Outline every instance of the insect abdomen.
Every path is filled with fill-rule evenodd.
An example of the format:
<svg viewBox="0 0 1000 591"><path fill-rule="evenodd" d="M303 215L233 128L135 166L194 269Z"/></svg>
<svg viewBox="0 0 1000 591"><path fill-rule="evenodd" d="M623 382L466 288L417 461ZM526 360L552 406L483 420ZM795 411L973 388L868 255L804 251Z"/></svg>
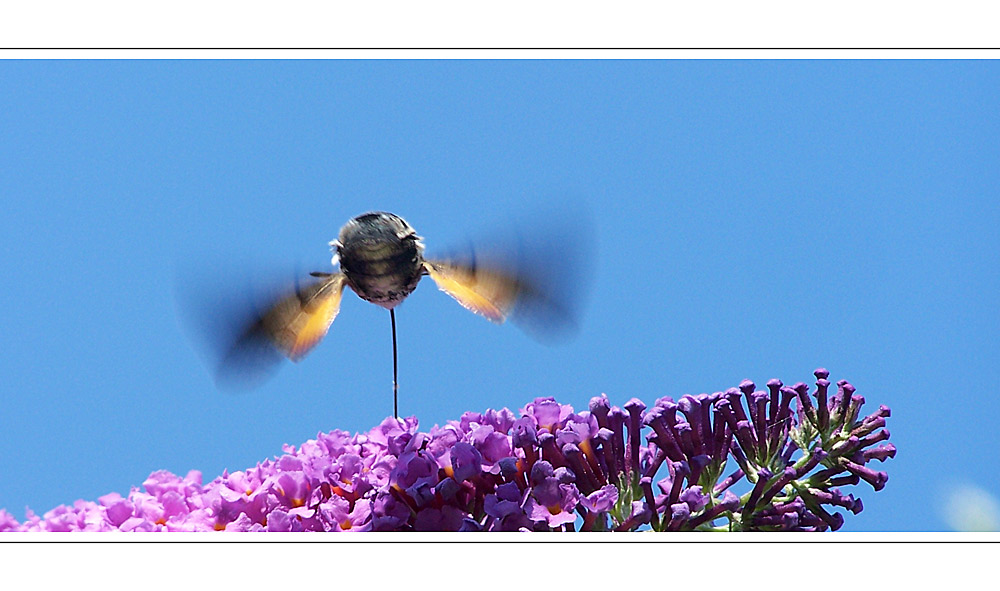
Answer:
<svg viewBox="0 0 1000 591"><path fill-rule="evenodd" d="M340 266L348 280L349 284L360 297L368 301L391 308L407 297L415 288L421 276L421 264L420 255L415 241L405 240L398 243L384 243L374 248L358 248L352 252L346 245L341 250Z"/></svg>

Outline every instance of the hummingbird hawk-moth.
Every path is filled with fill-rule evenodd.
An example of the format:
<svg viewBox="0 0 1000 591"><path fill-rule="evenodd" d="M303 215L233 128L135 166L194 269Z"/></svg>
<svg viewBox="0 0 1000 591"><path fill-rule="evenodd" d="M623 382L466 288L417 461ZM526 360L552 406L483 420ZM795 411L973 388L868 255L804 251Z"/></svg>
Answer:
<svg viewBox="0 0 1000 591"><path fill-rule="evenodd" d="M297 363L325 337L339 312L343 292L348 288L361 298L389 310L392 327L394 371L394 415L398 416L398 371L394 309L414 291L423 277L429 276L439 288L469 310L499 324L513 317L531 335L542 337L575 329L572 265L577 258L565 252L567 238L555 232L530 246L484 249L469 246L451 254L425 257L423 240L402 217L377 210L352 218L340 230L336 240L331 241L333 272L311 272L308 278L276 295L236 326L232 338L226 340L217 378L238 376L283 357Z"/></svg>

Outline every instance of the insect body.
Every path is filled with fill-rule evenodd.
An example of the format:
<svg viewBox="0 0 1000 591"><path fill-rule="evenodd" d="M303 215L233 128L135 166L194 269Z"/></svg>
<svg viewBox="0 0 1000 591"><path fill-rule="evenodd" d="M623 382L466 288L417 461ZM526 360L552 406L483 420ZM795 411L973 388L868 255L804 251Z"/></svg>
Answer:
<svg viewBox="0 0 1000 591"><path fill-rule="evenodd" d="M362 215L349 221L341 230L338 239L330 243L335 253L333 264L339 263L347 284L363 299L387 308L392 309L414 290L424 273L423 251L424 247L414 229L400 217L382 212L375 212Z"/></svg>
<svg viewBox="0 0 1000 591"><path fill-rule="evenodd" d="M429 275L439 287L466 308L496 323L503 323L517 306L534 310L532 323L537 325L539 319L552 326L571 321L564 306L545 289L538 273L532 274L528 268L480 257L471 249L460 256L426 259L422 240L405 220L391 213L371 212L353 218L342 227L337 239L329 243L334 253L332 261L340 271L311 273L312 279L276 299L244 326L223 360L220 373L240 372L242 364L258 362L263 356L246 352L272 348L293 361L301 360L326 334L339 311L343 290L348 287L361 298L390 310L392 326L394 369L394 412L398 383L394 308L414 291L422 277Z"/></svg>

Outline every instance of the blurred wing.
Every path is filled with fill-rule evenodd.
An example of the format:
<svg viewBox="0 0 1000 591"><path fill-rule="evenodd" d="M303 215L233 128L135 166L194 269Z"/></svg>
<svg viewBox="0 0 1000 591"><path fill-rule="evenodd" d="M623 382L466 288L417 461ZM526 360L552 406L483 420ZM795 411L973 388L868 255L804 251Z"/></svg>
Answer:
<svg viewBox="0 0 1000 591"><path fill-rule="evenodd" d="M476 265L474 259L467 262L439 261L425 261L424 268L440 289L452 297L468 310L484 316L495 323L503 323L513 309L521 290L519 283L514 276L499 269Z"/></svg>
<svg viewBox="0 0 1000 591"><path fill-rule="evenodd" d="M337 273L311 283L304 287L297 287L293 292L277 301L259 320L259 329L265 333L280 352L293 361L298 361L310 351L326 334L339 311L344 284L344 275Z"/></svg>
<svg viewBox="0 0 1000 591"><path fill-rule="evenodd" d="M589 267L595 242L593 226L584 208L578 205L548 214L539 214L521 224L512 224L508 229L479 235L475 242L446 252L440 256L425 257L424 269L437 285L466 308L498 323L509 320L538 341L553 343L578 333L581 308L593 277Z"/></svg>
<svg viewBox="0 0 1000 591"><path fill-rule="evenodd" d="M295 288L289 293L280 297L263 313L253 318L224 356L217 377L223 383L236 385L252 383L280 359L280 354L296 362L305 355L324 337L339 311L344 284L344 275L337 273Z"/></svg>

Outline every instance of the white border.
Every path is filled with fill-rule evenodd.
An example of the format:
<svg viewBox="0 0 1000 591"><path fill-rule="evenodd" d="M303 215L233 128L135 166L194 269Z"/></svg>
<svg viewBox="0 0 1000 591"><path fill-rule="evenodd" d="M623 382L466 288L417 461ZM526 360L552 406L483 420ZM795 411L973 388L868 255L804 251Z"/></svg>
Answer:
<svg viewBox="0 0 1000 591"><path fill-rule="evenodd" d="M997 3L978 0L952 0L946 3L921 0L839 0L835 2L810 2L802 0L720 0L682 1L617 0L613 2L589 0L508 0L501 2L466 0L373 0L366 2L335 0L293 0L281 3L268 0L185 0L136 2L132 0L37 0L7 4L0 11L0 46L30 48L53 47L199 47L203 48L304 47L372 48L487 47L573 48L588 47L757 48L761 47L962 48L997 47Z"/></svg>

